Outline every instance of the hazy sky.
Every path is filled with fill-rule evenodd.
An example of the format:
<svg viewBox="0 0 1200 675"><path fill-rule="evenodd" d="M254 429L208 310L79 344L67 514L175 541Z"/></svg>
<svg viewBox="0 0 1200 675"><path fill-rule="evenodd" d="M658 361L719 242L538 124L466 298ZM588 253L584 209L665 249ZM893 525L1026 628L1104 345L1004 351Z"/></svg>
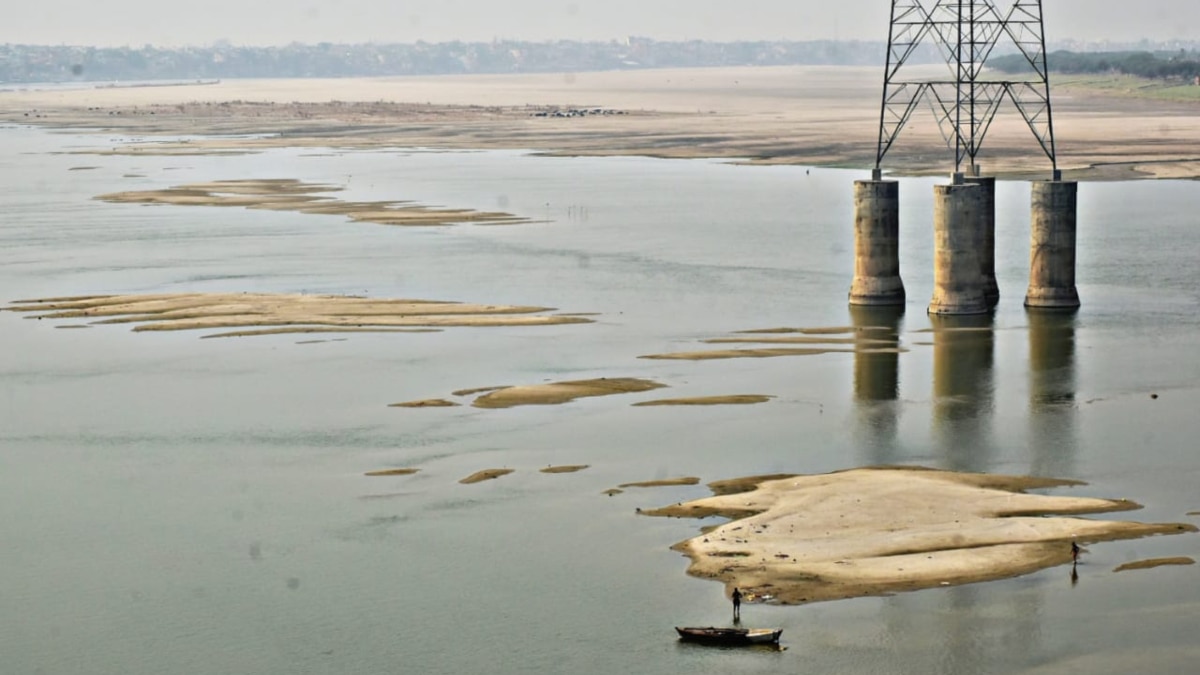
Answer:
<svg viewBox="0 0 1200 675"><path fill-rule="evenodd" d="M292 42L345 42L486 41L495 38L605 40L635 35L663 40L814 39L832 38L882 40L886 37L890 0L266 0L13 0L0 13L0 43L156 46L201 45L224 39L238 45L274 45ZM1047 39L1197 39L1200 35L1200 0L1043 0ZM995 0L1000 7L1009 7L1014 0Z"/></svg>

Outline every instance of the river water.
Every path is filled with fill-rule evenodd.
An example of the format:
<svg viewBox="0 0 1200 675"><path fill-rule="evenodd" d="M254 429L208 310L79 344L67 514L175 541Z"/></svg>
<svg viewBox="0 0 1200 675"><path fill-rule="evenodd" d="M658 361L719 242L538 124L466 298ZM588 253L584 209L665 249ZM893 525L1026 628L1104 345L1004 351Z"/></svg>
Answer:
<svg viewBox="0 0 1200 675"><path fill-rule="evenodd" d="M1028 274L1028 183L998 184L997 272L1003 298L994 318L966 323L982 330L935 332L924 310L932 291L931 178L902 180L902 270L911 302L903 316L850 313L845 302L853 266L851 186L862 172L639 158L551 158L513 152L275 150L247 156L97 156L73 151L118 146L121 137L0 127L0 288L3 301L68 295L211 291L336 293L546 306L596 314L594 324L522 328L455 328L436 333L201 339L196 332L134 333L121 324L62 330L71 323L0 314L0 671L21 675L269 673L1061 673L1194 672L1200 592L1195 566L1113 573L1124 561L1199 554L1196 535L1092 545L1073 584L1067 567L994 583L796 607L746 606L746 623L784 627L785 652L725 651L679 645L672 626L723 624L731 613L720 584L691 578L671 544L696 534L702 522L643 518L634 511L707 495L704 485L602 492L621 483L684 476L712 480L774 472L817 473L865 465L894 464L1072 478L1088 483L1059 493L1133 499L1146 507L1122 518L1196 523L1199 471L1200 192L1191 181L1081 184L1078 277L1083 310L1074 316L1029 314L1021 307ZM510 211L539 222L505 227L395 228L325 216L242 209L108 204L91 198L108 192L247 178L291 178L344 185L344 199L407 199L426 204ZM903 352L697 362L641 360L642 355L706 348L700 341L756 328L873 325L895 325ZM443 396L460 389L596 377L645 377L671 386L658 392L504 410L388 408L388 403ZM775 398L755 407L630 407L666 396L766 394ZM500 480L462 486L457 479L496 466L517 470ZM365 477L366 471L411 466L422 470L408 477ZM549 475L536 470L552 464L589 464L582 473Z"/></svg>

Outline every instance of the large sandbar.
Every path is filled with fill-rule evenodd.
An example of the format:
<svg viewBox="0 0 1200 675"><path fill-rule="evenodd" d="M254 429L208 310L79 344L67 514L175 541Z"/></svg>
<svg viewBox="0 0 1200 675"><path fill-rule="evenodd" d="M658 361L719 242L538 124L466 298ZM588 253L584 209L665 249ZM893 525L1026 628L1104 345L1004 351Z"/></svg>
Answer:
<svg viewBox="0 0 1200 675"><path fill-rule="evenodd" d="M1136 509L1138 504L1121 500L1027 494L1025 490L1080 485L1073 481L1043 478L960 473L926 469L870 468L827 474L763 480L748 492L749 484L733 484L724 494L642 513L659 516L688 517L722 516L735 519L674 546L692 560L688 573L738 587L755 599L790 604L885 594L1012 577L1071 561L1070 541L1091 542L1197 531L1191 524L1154 524L1086 519L1073 516Z"/></svg>

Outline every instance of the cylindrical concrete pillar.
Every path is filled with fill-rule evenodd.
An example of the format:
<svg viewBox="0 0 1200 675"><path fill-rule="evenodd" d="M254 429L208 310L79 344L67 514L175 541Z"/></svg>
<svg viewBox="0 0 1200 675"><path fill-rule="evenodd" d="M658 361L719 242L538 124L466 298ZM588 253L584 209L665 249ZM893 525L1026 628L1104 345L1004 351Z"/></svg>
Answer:
<svg viewBox="0 0 1200 675"><path fill-rule="evenodd" d="M981 238L978 253L984 287L984 296L989 307L994 307L998 304L1000 295L995 270L995 192L996 178L972 176L964 178L966 182L980 186L980 209L979 213Z"/></svg>
<svg viewBox="0 0 1200 675"><path fill-rule="evenodd" d="M1030 282L1025 301L1026 307L1056 309L1077 309L1080 303L1075 283L1077 191L1077 183L1072 181L1039 181L1031 183L1031 259Z"/></svg>
<svg viewBox="0 0 1200 675"><path fill-rule="evenodd" d="M855 272L849 296L850 305L896 306L905 304L906 296L899 268L899 185L897 181L866 180L854 182L855 229Z"/></svg>
<svg viewBox="0 0 1200 675"><path fill-rule="evenodd" d="M937 315L966 315L987 313L989 309L984 296L984 287L978 252L980 239L979 198L981 187L971 184L934 185L934 293L927 312Z"/></svg>

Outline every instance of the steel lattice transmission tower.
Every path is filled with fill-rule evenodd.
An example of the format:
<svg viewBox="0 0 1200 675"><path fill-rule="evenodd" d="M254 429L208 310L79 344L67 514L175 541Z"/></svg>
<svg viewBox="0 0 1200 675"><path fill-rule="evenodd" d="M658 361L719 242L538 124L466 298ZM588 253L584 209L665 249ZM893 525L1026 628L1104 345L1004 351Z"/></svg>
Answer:
<svg viewBox="0 0 1200 675"><path fill-rule="evenodd" d="M921 101L930 102L945 141L955 149L955 173L961 174L965 162L974 174L977 155L1000 105L1010 99L1024 118L1051 163L1055 178L1058 174L1056 159L1041 0L893 0L885 71L875 172L878 177L883 159ZM998 45L1014 46L1028 62L1033 74L1025 80L981 79L985 63ZM904 66L920 45L933 42L942 54L950 71L948 79L904 80Z"/></svg>

